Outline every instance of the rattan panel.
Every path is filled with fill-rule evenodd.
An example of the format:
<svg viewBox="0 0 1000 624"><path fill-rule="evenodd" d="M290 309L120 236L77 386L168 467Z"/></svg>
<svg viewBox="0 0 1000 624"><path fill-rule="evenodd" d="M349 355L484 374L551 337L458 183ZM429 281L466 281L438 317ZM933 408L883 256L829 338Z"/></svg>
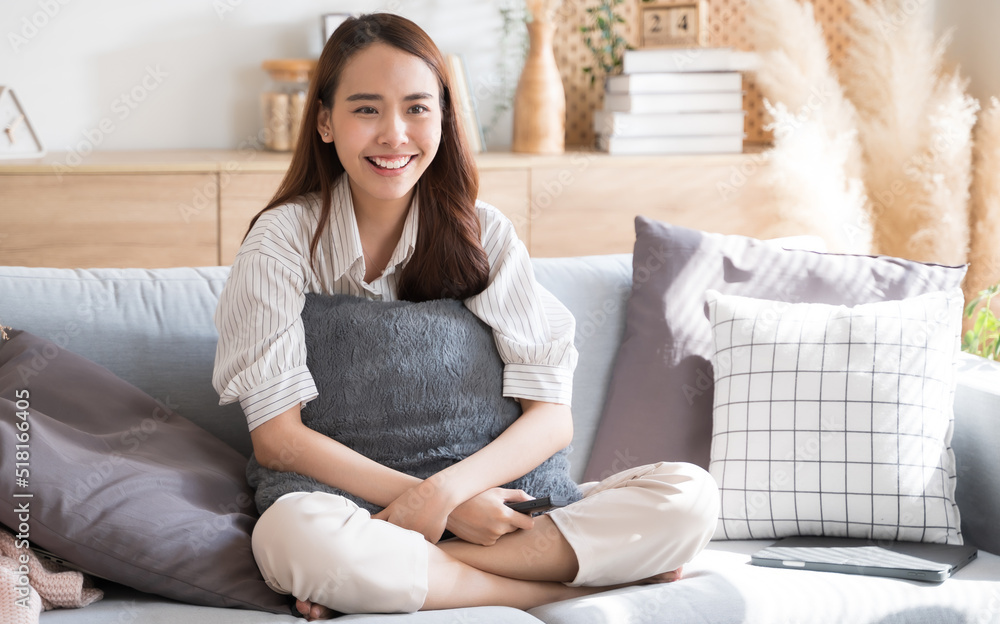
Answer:
<svg viewBox="0 0 1000 624"><path fill-rule="evenodd" d="M559 12L559 26L554 43L556 58L563 78L567 100L566 146L593 146L595 137L592 127L592 113L602 105L603 87L600 80L591 83L589 76L582 71L583 67L592 65L593 59L583 40L580 28L587 20L586 7L597 5L597 0L566 0ZM751 50L745 19L748 0L707 0L707 45L717 47L733 47L743 50ZM847 0L813 0L816 20L822 25L834 65L843 63L845 40L840 26L849 14L849 4ZM767 120L760 93L750 75L744 78L746 121L746 142L751 143L769 142L772 136L764 130ZM628 0L621 7L625 20L624 36L631 46L637 45L640 0Z"/></svg>

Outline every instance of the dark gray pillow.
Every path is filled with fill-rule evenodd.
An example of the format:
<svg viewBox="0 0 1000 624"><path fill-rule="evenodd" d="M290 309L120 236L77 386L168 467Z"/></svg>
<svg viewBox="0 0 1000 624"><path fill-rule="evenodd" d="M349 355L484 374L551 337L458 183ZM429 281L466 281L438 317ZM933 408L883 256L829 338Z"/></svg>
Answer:
<svg viewBox="0 0 1000 624"><path fill-rule="evenodd" d="M502 396L503 364L496 347L491 329L457 300L378 302L347 295L328 295L308 293L302 314L307 350L307 363L320 395L302 408L302 420L307 426L342 443L381 464L423 479L469 456L493 440L522 414L518 402ZM299 491L324 491L345 496L375 514L381 507L303 475L262 467L252 455L247 467L247 480L256 490L256 503L261 513L284 493ZM570 475L566 448L557 453L528 474L504 486L523 490L533 496L564 496L576 501L582 494Z"/></svg>
<svg viewBox="0 0 1000 624"><path fill-rule="evenodd" d="M705 233L637 216L633 268L633 288L627 304L625 333L619 349L596 439L584 477L591 481L628 467L658 461L687 461L708 468L712 427L714 373L710 361L713 345L705 294L708 288L727 294L795 303L800 302L851 305L899 299L960 286L966 267L948 267L885 257L831 254L786 249L748 237Z"/></svg>
<svg viewBox="0 0 1000 624"><path fill-rule="evenodd" d="M290 615L289 598L267 588L252 556L250 534L256 517L251 493L244 479L245 458L226 444L99 365L28 332L14 330L0 346L0 450L0 522L17 532L23 528L18 506L27 504L26 522L31 542L91 574L145 591L191 604L255 609Z"/></svg>

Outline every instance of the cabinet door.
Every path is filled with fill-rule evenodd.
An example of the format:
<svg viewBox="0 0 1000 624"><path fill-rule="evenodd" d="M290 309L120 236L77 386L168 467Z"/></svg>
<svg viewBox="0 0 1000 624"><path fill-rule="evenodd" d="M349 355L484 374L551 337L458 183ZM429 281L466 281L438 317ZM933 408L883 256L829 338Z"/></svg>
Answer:
<svg viewBox="0 0 1000 624"><path fill-rule="evenodd" d="M126 174L0 175L0 221L4 235L0 239L0 264L68 268L146 268L215 265L218 255L216 174L212 173L197 174Z"/></svg>
<svg viewBox="0 0 1000 624"><path fill-rule="evenodd" d="M220 173L220 199L219 204L220 226L220 258L218 262L222 265L231 265L247 232L252 218L264 208L273 196L284 177L284 173Z"/></svg>
<svg viewBox="0 0 1000 624"><path fill-rule="evenodd" d="M480 170L480 186L479 199L496 207L511 220L518 236L530 249L529 188L529 171L525 169L491 170Z"/></svg>
<svg viewBox="0 0 1000 624"><path fill-rule="evenodd" d="M757 236L769 234L774 230L776 221L765 169L767 165L758 154L709 157L610 157L579 153L568 162L533 166L531 181L531 255L550 257L632 252L635 240L634 219L638 215L706 231Z"/></svg>

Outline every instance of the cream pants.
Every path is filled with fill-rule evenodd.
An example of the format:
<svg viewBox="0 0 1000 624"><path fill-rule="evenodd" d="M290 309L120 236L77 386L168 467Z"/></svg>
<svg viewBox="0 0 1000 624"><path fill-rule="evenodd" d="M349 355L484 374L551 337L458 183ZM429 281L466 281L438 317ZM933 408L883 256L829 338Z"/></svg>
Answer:
<svg viewBox="0 0 1000 624"><path fill-rule="evenodd" d="M345 613L414 612L424 604L428 588L428 548L432 547L419 533L371 518L369 513L343 497L323 492L293 492L280 497L259 519L252 533L252 552L268 586L278 592L323 605ZM572 586L605 586L639 580L679 568L705 547L716 529L719 506L717 488L711 476L700 467L683 463L657 463L619 472L598 483L584 484L584 499L548 514L577 555L579 570ZM526 565L543 556L551 536L540 535L533 552L525 552Z"/></svg>

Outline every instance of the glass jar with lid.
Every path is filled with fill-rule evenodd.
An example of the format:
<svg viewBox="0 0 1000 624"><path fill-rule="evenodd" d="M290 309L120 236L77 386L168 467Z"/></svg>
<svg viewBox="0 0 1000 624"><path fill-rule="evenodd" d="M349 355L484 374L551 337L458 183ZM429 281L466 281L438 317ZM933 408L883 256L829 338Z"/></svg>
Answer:
<svg viewBox="0 0 1000 624"><path fill-rule="evenodd" d="M261 67L269 73L269 83L261 95L261 109L264 132L264 142L267 149L275 151L292 151L297 143L301 128L310 78L318 61L310 59L277 59L264 61Z"/></svg>

